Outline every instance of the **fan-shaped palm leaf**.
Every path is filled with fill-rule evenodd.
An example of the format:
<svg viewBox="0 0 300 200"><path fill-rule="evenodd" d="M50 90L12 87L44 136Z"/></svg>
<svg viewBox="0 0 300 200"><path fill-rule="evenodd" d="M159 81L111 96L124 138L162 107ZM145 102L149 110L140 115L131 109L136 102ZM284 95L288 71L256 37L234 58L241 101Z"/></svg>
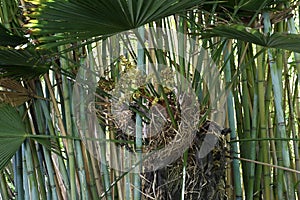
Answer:
<svg viewBox="0 0 300 200"><path fill-rule="evenodd" d="M218 26L213 28L202 34L203 37L207 37L216 36L225 37L231 39L237 39L243 41L260 45L265 47L272 48L277 48L289 50L297 52L300 52L300 35L298 34L276 33L275 33L271 35L266 35L262 33L255 29L241 25L230 25L232 26L224 25L220 25Z"/></svg>
<svg viewBox="0 0 300 200"><path fill-rule="evenodd" d="M59 154L57 149L60 148L50 139L56 139L43 135L33 135L27 133L25 127L21 118L15 108L7 104L2 103L0 106L0 128L1 126L0 133L0 172L4 168L14 155L21 146L25 139L29 138L34 140L38 142L44 146L48 149L54 152Z"/></svg>
<svg viewBox="0 0 300 200"><path fill-rule="evenodd" d="M27 39L19 36L14 35L7 29L1 24L0 25L0 46L10 46L14 47L21 44L28 42Z"/></svg>
<svg viewBox="0 0 300 200"><path fill-rule="evenodd" d="M23 123L19 115L16 110L12 107L6 104L0 104L0 128L1 126L0 133L0 170L2 170L9 161L20 147L25 139L26 139L26 131Z"/></svg>
<svg viewBox="0 0 300 200"><path fill-rule="evenodd" d="M30 78L38 76L43 74L46 73L49 68L49 67L44 59L35 52L34 52L32 48L22 49L17 50L13 48L7 48L3 47L1 48L0 49L0 76L4 77L25 78Z"/></svg>
<svg viewBox="0 0 300 200"><path fill-rule="evenodd" d="M31 20L27 27L33 28L33 33L45 36L39 38L39 42L52 42L57 41L56 45L69 43L102 35L106 35L133 29L145 24L182 11L184 10L200 4L204 2L204 0L137 0L109 0L111 1L103 0L75 0L66 1L64 0L55 0L42 4L40 4L31 17L36 19Z"/></svg>

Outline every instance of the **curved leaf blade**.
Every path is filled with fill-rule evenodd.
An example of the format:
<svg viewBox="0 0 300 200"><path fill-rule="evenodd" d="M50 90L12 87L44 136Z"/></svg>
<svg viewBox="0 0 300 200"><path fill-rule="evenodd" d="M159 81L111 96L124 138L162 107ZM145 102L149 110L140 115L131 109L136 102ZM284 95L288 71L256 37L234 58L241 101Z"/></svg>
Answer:
<svg viewBox="0 0 300 200"><path fill-rule="evenodd" d="M4 48L0 48L0 76L3 77L10 77L19 78L21 77L25 79L30 78L36 77L43 74L47 72L49 68L49 67L44 59L31 49L19 49L19 50L12 48L6 48L2 47Z"/></svg>
<svg viewBox="0 0 300 200"><path fill-rule="evenodd" d="M7 29L1 24L0 25L0 46L10 46L15 47L15 46L23 44L28 42L27 39L16 35L14 35Z"/></svg>
<svg viewBox="0 0 300 200"><path fill-rule="evenodd" d="M236 25L220 25L216 27L210 29L203 33L201 37L211 37L215 36L224 37L230 39L236 39L242 41L256 44L264 47L271 48L276 48L288 50L298 52L300 52L300 34L275 33L271 35L266 35L253 28L247 27L243 25L239 25L235 24Z"/></svg>
<svg viewBox="0 0 300 200"><path fill-rule="evenodd" d="M7 104L0 104L0 128L1 126L0 133L0 171L4 168L11 159L13 156L21 146L27 136L25 128L21 118L16 110L11 106Z"/></svg>
<svg viewBox="0 0 300 200"><path fill-rule="evenodd" d="M119 0L100 0L96 1L92 0L79 0L75 1L53 0L53 1L38 5L39 6L31 16L33 18L27 26L28 27L33 29L33 34L40 36L38 40L42 43L52 43L57 42L58 45L65 44L103 35L108 35L140 27L140 26L148 23L185 10L194 6L202 4L205 0L139 0L135 1Z"/></svg>
<svg viewBox="0 0 300 200"><path fill-rule="evenodd" d="M267 47L278 48L292 51L296 52L300 52L300 35L298 34L277 33L275 33L270 36L270 37L267 44Z"/></svg>

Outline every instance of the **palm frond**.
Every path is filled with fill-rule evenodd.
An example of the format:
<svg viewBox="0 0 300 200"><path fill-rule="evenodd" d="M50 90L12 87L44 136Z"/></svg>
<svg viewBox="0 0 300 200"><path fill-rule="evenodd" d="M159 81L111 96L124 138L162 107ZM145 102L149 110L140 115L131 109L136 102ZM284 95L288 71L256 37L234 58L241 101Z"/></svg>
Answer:
<svg viewBox="0 0 300 200"><path fill-rule="evenodd" d="M56 45L66 44L102 35L108 35L136 28L142 25L185 10L194 6L202 4L205 0L152 0L154 1L142 0L135 1L129 0L113 0L109 1L101 0L96 1L92 0L79 0L75 1L55 0L40 5L31 16L33 18L27 26L27 27L32 28L33 33L43 37L39 37L39 42L56 43Z"/></svg>
<svg viewBox="0 0 300 200"><path fill-rule="evenodd" d="M36 77L45 73L48 71L49 67L45 59L44 59L36 52L32 49L31 48L23 49L6 48L2 47L1 49L0 47L0 76L2 77L27 78L31 78Z"/></svg>
<svg viewBox="0 0 300 200"><path fill-rule="evenodd" d="M0 171L3 169L17 151L20 147L25 139L26 139L26 131L20 116L19 115L15 108L12 107L7 104L0 104L0 128L1 126L0 133L0 158L1 156L0 165Z"/></svg>
<svg viewBox="0 0 300 200"><path fill-rule="evenodd" d="M223 37L231 39L235 39L243 41L260 45L264 47L271 48L278 48L298 52L300 52L300 34L275 33L270 35L266 35L253 28L247 27L243 25L239 25L235 24L236 25L219 25L213 28L208 30L202 34L202 38L216 36Z"/></svg>
<svg viewBox="0 0 300 200"><path fill-rule="evenodd" d="M276 4L283 3L282 1L278 1L268 0L254 0L240 1L236 1L228 0L230 1L226 1L226 3L222 4L224 7L228 7L234 9L236 9L244 11L249 11L256 12L258 8L262 8L266 9L268 5L268 7L269 7L273 5L274 7L277 6L273 4Z"/></svg>
<svg viewBox="0 0 300 200"><path fill-rule="evenodd" d="M1 24L0 25L0 46L10 46L14 47L18 45L23 44L27 42L28 42L27 38L22 37L15 35L14 35L7 29Z"/></svg>
<svg viewBox="0 0 300 200"><path fill-rule="evenodd" d="M19 114L16 109L11 105L4 103L0 103L0 128L1 126L0 133L0 158L1 156L0 165L0 171L3 169L15 154L25 140L26 138L31 139L41 144L48 149L60 156L59 148L55 142L55 138L50 137L43 135L34 135L27 133L23 122Z"/></svg>

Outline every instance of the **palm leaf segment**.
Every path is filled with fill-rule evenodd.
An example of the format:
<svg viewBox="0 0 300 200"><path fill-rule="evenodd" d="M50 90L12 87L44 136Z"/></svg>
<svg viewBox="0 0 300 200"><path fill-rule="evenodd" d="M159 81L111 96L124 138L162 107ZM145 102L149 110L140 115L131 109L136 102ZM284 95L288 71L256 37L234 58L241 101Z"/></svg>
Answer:
<svg viewBox="0 0 300 200"><path fill-rule="evenodd" d="M1 24L0 25L0 46L10 46L14 47L16 46L27 42L27 40L26 38L15 35L14 35L7 29Z"/></svg>
<svg viewBox="0 0 300 200"><path fill-rule="evenodd" d="M298 52L300 52L300 34L275 33L270 35L266 35L253 28L247 27L243 25L237 24L239 25L220 25L211 29L206 30L206 32L202 33L202 37L207 37L218 36L227 38L231 39L235 39L243 41L260 45L264 47L271 48L278 48Z"/></svg>
<svg viewBox="0 0 300 200"><path fill-rule="evenodd" d="M29 42L27 38L14 34L8 29L1 24L0 25L0 74L1 78L3 77L24 78L22 79L32 78L40 75L46 73L49 68L49 63L42 59L41 55L37 52ZM26 49L22 48L22 46L28 46Z"/></svg>
<svg viewBox="0 0 300 200"><path fill-rule="evenodd" d="M6 104L0 104L0 128L1 126L0 133L0 158L1 156L0 165L0 169L1 171L10 160L20 147L26 138L26 133L24 125L19 115L16 110L12 107Z"/></svg>
<svg viewBox="0 0 300 200"><path fill-rule="evenodd" d="M25 127L23 122L19 114L14 107L7 104L2 103L0 106L0 128L1 126L0 133L0 171L5 167L21 146L24 141L28 138L33 139L42 144L46 146L46 148L51 149L52 147L49 139L45 137L37 135L28 134Z"/></svg>
<svg viewBox="0 0 300 200"><path fill-rule="evenodd" d="M40 75L46 73L49 68L49 63L47 64L46 60L43 60L41 56L31 48L21 49L18 50L13 48L5 47L0 48L0 73L1 77L8 77L28 79L39 76Z"/></svg>
<svg viewBox="0 0 300 200"><path fill-rule="evenodd" d="M44 35L44 37L39 37L39 42L52 42L56 42L56 45L65 44L102 35L108 35L136 28L142 25L185 10L194 6L202 4L204 0L119 0L71 0L67 1L63 0L55 0L45 3L40 3L31 16L32 19L27 27L32 28L32 33L39 35Z"/></svg>

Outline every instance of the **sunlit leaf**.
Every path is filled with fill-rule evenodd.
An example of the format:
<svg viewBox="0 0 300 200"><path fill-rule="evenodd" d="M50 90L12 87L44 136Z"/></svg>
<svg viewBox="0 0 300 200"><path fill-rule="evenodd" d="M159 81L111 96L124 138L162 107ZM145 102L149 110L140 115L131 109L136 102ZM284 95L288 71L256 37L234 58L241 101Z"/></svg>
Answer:
<svg viewBox="0 0 300 200"><path fill-rule="evenodd" d="M79 0L75 1L53 0L53 1L42 4L41 3L31 16L33 18L27 26L32 29L33 34L41 35L45 36L38 39L41 43L45 42L50 43L56 42L56 45L65 44L102 35L108 35L136 28L142 25L185 10L194 6L199 5L205 1L203 0L139 0L135 1L121 0L96 0Z"/></svg>

